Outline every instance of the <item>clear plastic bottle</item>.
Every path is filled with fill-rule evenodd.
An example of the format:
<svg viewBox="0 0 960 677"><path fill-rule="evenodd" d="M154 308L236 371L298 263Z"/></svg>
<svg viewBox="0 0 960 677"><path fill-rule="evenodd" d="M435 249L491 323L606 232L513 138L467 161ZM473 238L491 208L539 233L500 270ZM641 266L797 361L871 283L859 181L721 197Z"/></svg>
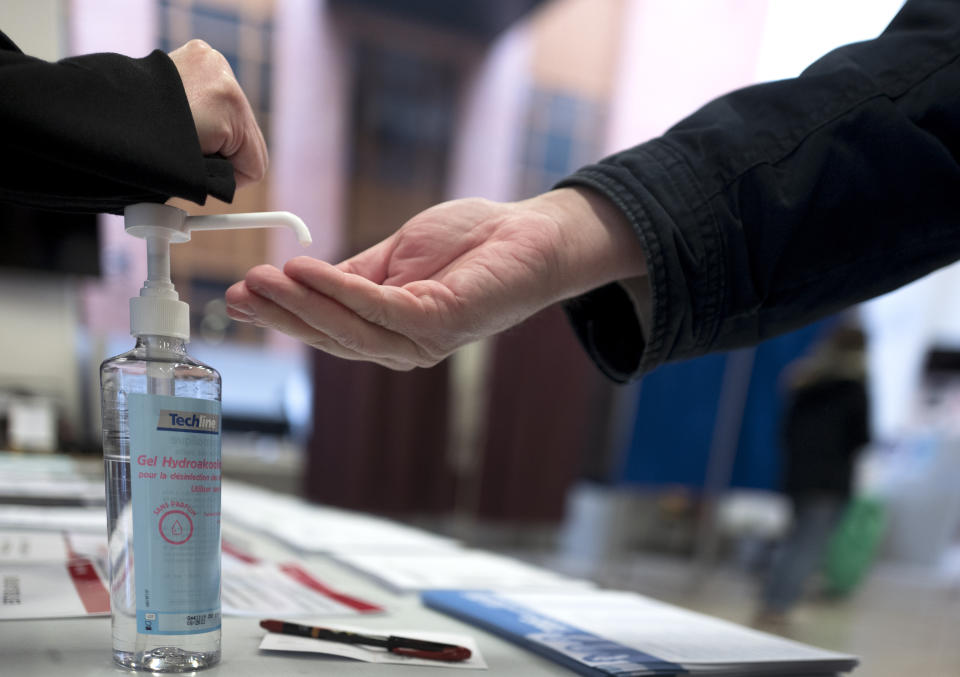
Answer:
<svg viewBox="0 0 960 677"><path fill-rule="evenodd" d="M131 351L105 361L101 366L102 422L108 521L109 570L114 661L127 668L160 672L186 672L210 666L221 660L221 604L220 597L221 377L214 369L189 357L184 349L190 335L188 304L180 301L170 277L170 244L189 241L191 230L230 230L240 228L286 227L294 231L304 246L311 242L308 228L297 216L286 212L193 216L168 205L142 203L125 207L125 232L146 241L147 276L139 295L130 299L130 328L138 343Z"/></svg>
<svg viewBox="0 0 960 677"><path fill-rule="evenodd" d="M186 355L184 339L140 334L133 350L105 361L101 367L103 441L106 483L113 648L114 661L127 668L163 672L186 672L210 666L221 660L220 600L220 414L221 378L217 371Z"/></svg>

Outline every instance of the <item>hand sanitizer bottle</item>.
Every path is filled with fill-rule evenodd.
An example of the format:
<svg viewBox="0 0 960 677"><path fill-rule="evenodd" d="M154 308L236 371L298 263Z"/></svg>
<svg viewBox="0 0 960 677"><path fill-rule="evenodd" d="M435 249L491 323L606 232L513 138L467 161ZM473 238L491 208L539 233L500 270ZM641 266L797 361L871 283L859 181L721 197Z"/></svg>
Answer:
<svg viewBox="0 0 960 677"><path fill-rule="evenodd" d="M294 230L303 244L310 244L310 234L300 219L286 212L211 216L189 216L172 206L139 203L125 209L125 231L147 241L148 277L138 297L130 299L130 325L137 344L131 351L109 359L101 364L102 425L108 522L109 568L114 662L128 668L161 672L184 672L211 666L221 657L221 608L220 597L221 377L216 370L190 357L185 349L189 336L189 306L180 300L170 279L169 244L190 240L190 230L285 226Z"/></svg>

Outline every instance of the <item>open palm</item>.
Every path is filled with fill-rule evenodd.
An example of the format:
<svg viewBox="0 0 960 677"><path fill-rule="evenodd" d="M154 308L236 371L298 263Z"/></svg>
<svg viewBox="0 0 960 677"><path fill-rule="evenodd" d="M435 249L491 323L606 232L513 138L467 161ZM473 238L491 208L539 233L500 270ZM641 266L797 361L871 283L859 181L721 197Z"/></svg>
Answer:
<svg viewBox="0 0 960 677"><path fill-rule="evenodd" d="M558 273L556 245L559 235L557 223L547 216L511 205L470 198L442 204L418 214L387 240L336 266L304 256L293 259L280 271L267 265L254 268L226 296L234 318L247 319L238 308L251 307L258 323L275 327L318 348L342 357L371 360L399 369L433 365L461 346L511 326L558 299L549 292Z"/></svg>
<svg viewBox="0 0 960 677"><path fill-rule="evenodd" d="M554 302L592 287L618 271L602 258L609 255L610 241L601 225L590 239L589 219L579 219L574 230L567 225L569 211L545 208L536 199L514 203L499 203L473 198L443 203L418 214L387 239L336 266L307 256L290 260L281 271L271 266L257 266L229 290L226 295L230 317L276 328L319 349L344 358L373 361L395 369L434 365L462 345L506 329ZM601 262L599 279L596 266L581 265L583 260ZM574 199L586 205L582 197L566 195L566 199Z"/></svg>

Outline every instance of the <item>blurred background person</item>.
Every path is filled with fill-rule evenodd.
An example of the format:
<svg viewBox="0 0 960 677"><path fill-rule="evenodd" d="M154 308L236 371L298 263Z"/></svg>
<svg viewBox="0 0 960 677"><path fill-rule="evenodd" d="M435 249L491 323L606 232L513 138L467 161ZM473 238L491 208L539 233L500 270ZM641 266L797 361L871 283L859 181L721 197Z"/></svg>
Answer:
<svg viewBox="0 0 960 677"><path fill-rule="evenodd" d="M821 562L828 543L850 499L856 455L869 442L869 403L865 365L866 340L862 330L856 326L840 325L815 346L810 355L795 362L785 372L787 395L782 427L783 471L783 491L790 497L793 507L793 524L770 572L763 590L757 623L761 625L785 624Z"/></svg>

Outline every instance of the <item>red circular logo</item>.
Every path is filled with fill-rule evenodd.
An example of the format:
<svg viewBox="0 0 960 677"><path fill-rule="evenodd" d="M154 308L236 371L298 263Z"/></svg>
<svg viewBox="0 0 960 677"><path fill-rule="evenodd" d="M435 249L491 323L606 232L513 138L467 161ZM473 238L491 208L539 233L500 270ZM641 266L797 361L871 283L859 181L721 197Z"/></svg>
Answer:
<svg viewBox="0 0 960 677"><path fill-rule="evenodd" d="M191 537L193 533L193 524L191 519L186 512L179 510L170 510L162 515L159 521L159 529L161 537L166 541L174 545L180 545L186 543Z"/></svg>

